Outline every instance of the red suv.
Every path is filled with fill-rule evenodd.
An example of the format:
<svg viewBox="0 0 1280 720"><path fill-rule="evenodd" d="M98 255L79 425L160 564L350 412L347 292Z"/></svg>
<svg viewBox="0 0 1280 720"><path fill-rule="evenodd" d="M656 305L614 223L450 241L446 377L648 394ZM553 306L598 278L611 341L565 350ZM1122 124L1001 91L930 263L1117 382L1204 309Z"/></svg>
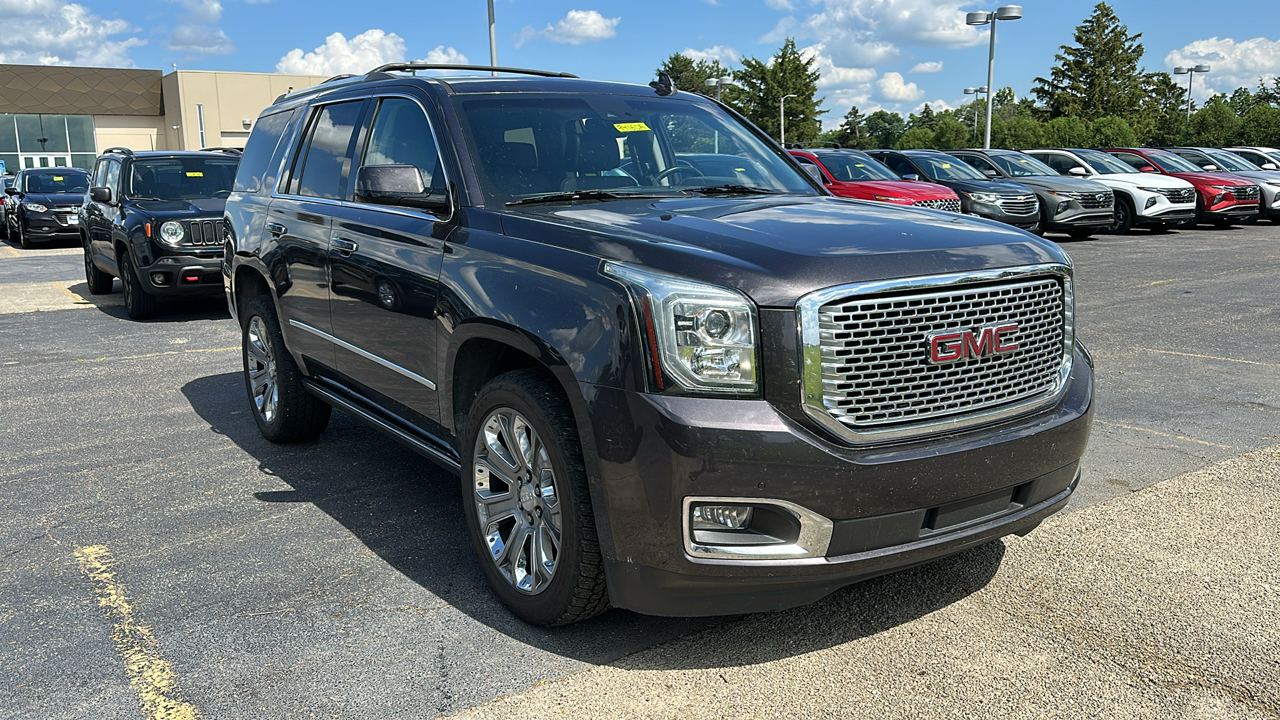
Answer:
<svg viewBox="0 0 1280 720"><path fill-rule="evenodd" d="M1260 202L1260 188L1256 183L1243 177L1231 174L1206 172L1194 164L1171 152L1155 149L1120 148L1104 150L1141 172L1158 173L1179 178L1192 183L1197 193L1197 223L1208 222L1219 228L1257 216Z"/></svg>
<svg viewBox="0 0 1280 720"><path fill-rule="evenodd" d="M812 150L789 150L790 154L805 167L815 166L828 190L839 197L878 201L910 206L925 207L961 213L961 202L956 192L945 186L928 182L902 180L889 168L862 152L844 149L816 149Z"/></svg>

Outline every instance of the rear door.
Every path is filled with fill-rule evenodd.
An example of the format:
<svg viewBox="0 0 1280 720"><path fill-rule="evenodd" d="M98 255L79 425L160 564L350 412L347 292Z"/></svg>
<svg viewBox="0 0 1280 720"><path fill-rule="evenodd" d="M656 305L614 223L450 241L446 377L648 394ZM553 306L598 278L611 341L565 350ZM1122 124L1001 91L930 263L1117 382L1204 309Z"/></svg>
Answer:
<svg viewBox="0 0 1280 720"><path fill-rule="evenodd" d="M313 106L287 177L282 178L280 192L271 202L266 219L266 231L273 245L271 270L281 313L280 321L290 349L310 361L330 368L334 367L334 342L331 333L329 267L329 250L334 213L345 194L352 163L351 156L367 101L362 99L338 100Z"/></svg>
<svg viewBox="0 0 1280 720"><path fill-rule="evenodd" d="M338 341L336 363L340 372L360 386L361 391L396 412L406 409L433 425L439 418L436 384L439 371L435 350L438 283L450 213L437 215L420 209L361 203L351 187L347 188L348 203L336 212L330 249L332 333ZM417 168L425 187L442 196L448 187L431 121L422 98L407 88L403 94L378 96L371 102L369 130L358 156L362 166L408 165ZM356 183L358 169L352 169L350 186Z"/></svg>

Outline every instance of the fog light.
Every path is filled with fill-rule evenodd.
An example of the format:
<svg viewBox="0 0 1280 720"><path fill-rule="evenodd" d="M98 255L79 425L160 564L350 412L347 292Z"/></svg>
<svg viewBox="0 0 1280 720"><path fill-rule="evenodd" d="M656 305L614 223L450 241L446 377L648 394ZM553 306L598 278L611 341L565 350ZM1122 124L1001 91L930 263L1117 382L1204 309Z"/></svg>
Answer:
<svg viewBox="0 0 1280 720"><path fill-rule="evenodd" d="M1156 205L1157 201L1158 201L1157 197L1153 196L1146 201L1146 209L1149 209Z"/></svg>
<svg viewBox="0 0 1280 720"><path fill-rule="evenodd" d="M167 277L164 273L160 272L152 272L151 275L152 282L156 285L163 285L167 284Z"/></svg>
<svg viewBox="0 0 1280 720"><path fill-rule="evenodd" d="M752 507L739 505L694 505L691 512L692 530L721 530L726 529L739 530L749 526L752 516Z"/></svg>
<svg viewBox="0 0 1280 720"><path fill-rule="evenodd" d="M1059 214L1066 212L1069 209L1070 205L1069 201L1059 202L1056 213Z"/></svg>

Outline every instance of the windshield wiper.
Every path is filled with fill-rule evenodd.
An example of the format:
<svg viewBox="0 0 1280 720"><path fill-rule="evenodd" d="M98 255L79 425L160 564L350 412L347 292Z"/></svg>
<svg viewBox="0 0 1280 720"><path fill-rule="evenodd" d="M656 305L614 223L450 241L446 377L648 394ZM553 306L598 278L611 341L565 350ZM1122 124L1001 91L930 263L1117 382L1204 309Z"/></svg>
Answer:
<svg viewBox="0 0 1280 720"><path fill-rule="evenodd" d="M676 194L662 194L647 192L619 192L604 190L583 190L581 191L573 191L546 193L508 201L505 206L511 206L540 203L550 203L583 200L602 200L615 199L676 197Z"/></svg>
<svg viewBox="0 0 1280 720"><path fill-rule="evenodd" d="M703 194L764 194L768 195L779 194L783 194L783 191L766 188L755 187L738 184L724 184L690 188L681 188L685 192L691 192Z"/></svg>

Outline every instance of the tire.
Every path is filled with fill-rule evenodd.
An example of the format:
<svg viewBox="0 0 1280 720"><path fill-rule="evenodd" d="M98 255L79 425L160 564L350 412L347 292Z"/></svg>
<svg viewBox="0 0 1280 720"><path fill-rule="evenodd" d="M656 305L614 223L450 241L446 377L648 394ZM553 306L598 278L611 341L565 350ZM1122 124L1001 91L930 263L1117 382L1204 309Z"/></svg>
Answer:
<svg viewBox="0 0 1280 720"><path fill-rule="evenodd" d="M134 267L130 252L126 249L119 254L118 263L120 269L123 288L125 310L128 316L134 321L149 319L157 314L159 302L158 298L147 293Z"/></svg>
<svg viewBox="0 0 1280 720"><path fill-rule="evenodd" d="M32 244L24 230L21 215L17 215L15 224L18 244L24 249L32 249Z"/></svg>
<svg viewBox="0 0 1280 720"><path fill-rule="evenodd" d="M285 345L273 300L270 295L260 295L249 303L242 329L242 356L246 391L251 412L264 438L274 443L293 443L313 440L325 431L331 416L331 406L307 392L303 382L303 375Z"/></svg>
<svg viewBox="0 0 1280 720"><path fill-rule="evenodd" d="M10 238L10 234L8 217L6 216L0 226L0 238L6 242L8 242Z"/></svg>
<svg viewBox="0 0 1280 720"><path fill-rule="evenodd" d="M93 262L89 242L82 238L86 279L89 292L93 295L103 295L111 293L113 289L114 277L98 269Z"/></svg>
<svg viewBox="0 0 1280 720"><path fill-rule="evenodd" d="M1117 192L1113 221L1108 231L1113 234L1124 235L1129 234L1132 228L1134 213L1128 198L1121 196Z"/></svg>
<svg viewBox="0 0 1280 720"><path fill-rule="evenodd" d="M517 616L533 625L556 626L583 621L609 608L603 564L576 425L564 394L537 370L519 370L499 376L482 388L469 412L463 441L464 455L462 486L467 524L480 565L494 593ZM518 437L525 441L529 452L511 453Z"/></svg>

